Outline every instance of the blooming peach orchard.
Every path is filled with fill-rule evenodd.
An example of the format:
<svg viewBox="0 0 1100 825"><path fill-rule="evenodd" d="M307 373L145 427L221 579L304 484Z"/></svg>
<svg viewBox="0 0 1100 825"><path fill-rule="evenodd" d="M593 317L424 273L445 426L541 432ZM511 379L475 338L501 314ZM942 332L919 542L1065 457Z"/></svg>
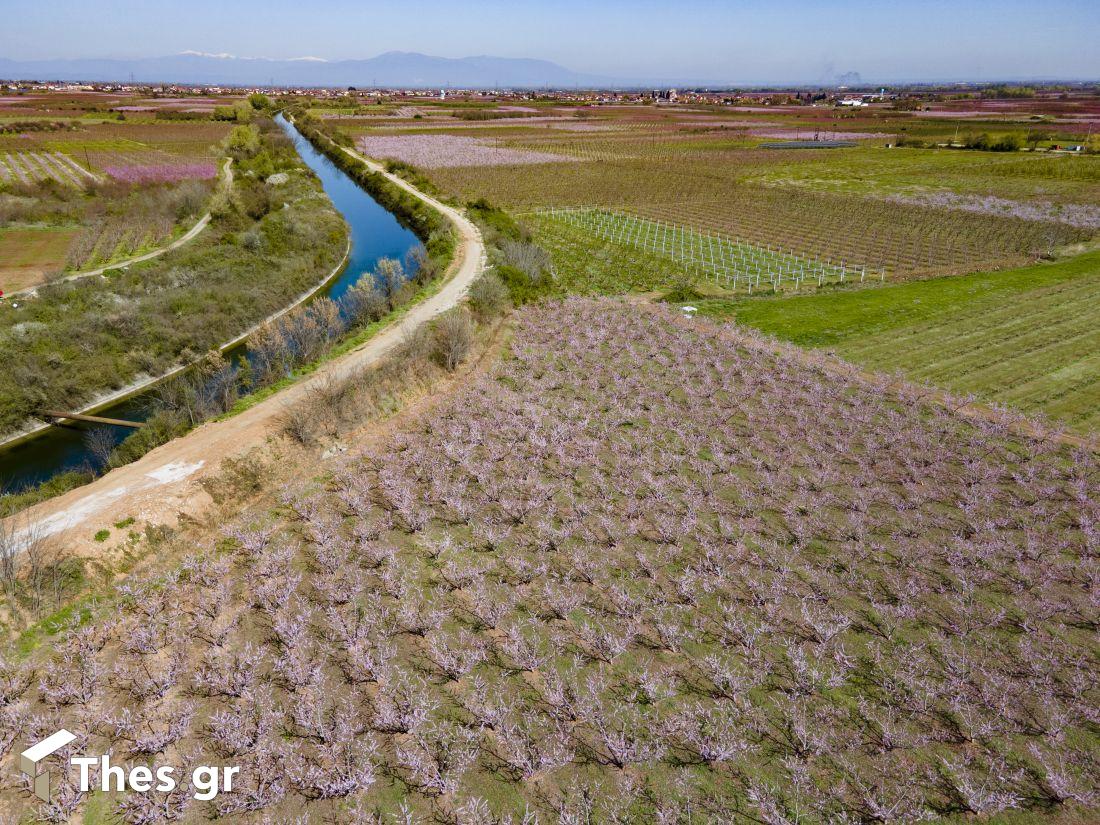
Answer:
<svg viewBox="0 0 1100 825"><path fill-rule="evenodd" d="M217 173L217 164L213 161L178 161L170 163L152 163L148 164L134 163L123 163L104 165L103 170L115 180L138 184L173 182L191 179L213 179Z"/></svg>
<svg viewBox="0 0 1100 825"><path fill-rule="evenodd" d="M219 545L162 578L129 585L120 604L71 631L50 659L3 667L2 746L63 726L80 734L72 752L112 750L115 762L241 765L232 791L198 803L188 788L113 799L123 820L141 824L237 813L250 822L900 822L1022 809L1044 814L1090 810L1100 803L1096 637L1100 601L1098 467L1094 456L1011 435L1008 419L970 421L919 396L736 330L611 301L573 300L523 311L506 357L492 372L389 442L330 468L320 480L289 490L271 510L232 527ZM40 818L63 822L86 802L65 783ZM29 805L30 795L8 774L8 804Z"/></svg>
<svg viewBox="0 0 1100 825"><path fill-rule="evenodd" d="M359 147L367 154L375 157L392 158L426 168L471 167L502 165L524 165L575 161L580 159L568 155L498 146L494 141L466 136L439 134L425 135L386 135L361 137L358 142Z"/></svg>

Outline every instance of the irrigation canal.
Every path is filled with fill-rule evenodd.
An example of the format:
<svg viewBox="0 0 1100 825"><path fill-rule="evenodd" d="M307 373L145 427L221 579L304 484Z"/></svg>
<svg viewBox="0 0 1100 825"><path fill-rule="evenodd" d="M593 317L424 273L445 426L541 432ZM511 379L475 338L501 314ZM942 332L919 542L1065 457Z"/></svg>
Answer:
<svg viewBox="0 0 1100 825"><path fill-rule="evenodd" d="M320 178L325 191L350 228L351 248L346 266L315 295L338 299L383 257L402 259L418 242L417 237L305 139L279 114L276 120L292 139L302 159ZM5 491L19 490L66 471L94 464L94 458L86 443L87 425L52 426L35 437L0 452L0 489ZM131 421L143 421L150 413L153 390L147 387L139 394L96 410L100 416ZM121 425L107 428L117 443L134 431ZM241 345L226 354L230 357L243 358L245 346Z"/></svg>

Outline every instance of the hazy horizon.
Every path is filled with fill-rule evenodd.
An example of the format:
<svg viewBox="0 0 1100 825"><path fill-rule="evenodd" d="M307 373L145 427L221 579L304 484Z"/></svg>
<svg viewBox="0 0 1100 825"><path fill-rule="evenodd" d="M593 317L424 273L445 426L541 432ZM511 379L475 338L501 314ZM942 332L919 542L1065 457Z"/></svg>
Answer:
<svg viewBox="0 0 1100 825"><path fill-rule="evenodd" d="M716 84L831 84L841 74L857 72L865 82L1030 79L1094 79L1100 76L1100 52L1093 41L1100 28L1100 6L1079 0L1052 0L1041 9L1020 0L970 2L960 6L938 0L891 6L860 0L821 3L793 0L781 8L756 0L734 4L695 0L677 3L563 0L552 5L523 1L472 0L460 10L437 0L395 6L334 0L310 6L278 0L229 4L197 0L185 8L161 0L145 3L120 0L90 4L63 0L49 5L22 7L0 32L0 57L21 61L53 59L137 59L191 52L247 58L348 60L369 58L395 50L452 58L480 55L549 60L573 71L622 80L689 79Z"/></svg>

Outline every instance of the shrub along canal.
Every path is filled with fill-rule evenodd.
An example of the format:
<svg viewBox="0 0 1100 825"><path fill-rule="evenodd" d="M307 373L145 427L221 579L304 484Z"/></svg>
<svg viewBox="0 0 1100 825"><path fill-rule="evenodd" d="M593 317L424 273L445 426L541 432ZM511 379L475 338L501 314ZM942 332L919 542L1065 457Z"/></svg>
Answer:
<svg viewBox="0 0 1100 825"><path fill-rule="evenodd" d="M417 237L323 154L317 150L280 114L275 119L292 140L303 161L319 178L326 193L347 222L350 232L350 251L346 264L340 272L315 293L314 297L327 296L336 301L366 273L372 271L380 259L386 257L404 260L408 253L420 243ZM53 426L34 437L0 452L0 492L16 491L42 482L60 473L96 464L85 438L88 425ZM150 413L153 388L148 388L127 399L96 410L97 415L124 420L143 421ZM127 428L112 426L107 428L117 443L133 431ZM245 345L241 344L226 353L227 357L240 358L245 356Z"/></svg>

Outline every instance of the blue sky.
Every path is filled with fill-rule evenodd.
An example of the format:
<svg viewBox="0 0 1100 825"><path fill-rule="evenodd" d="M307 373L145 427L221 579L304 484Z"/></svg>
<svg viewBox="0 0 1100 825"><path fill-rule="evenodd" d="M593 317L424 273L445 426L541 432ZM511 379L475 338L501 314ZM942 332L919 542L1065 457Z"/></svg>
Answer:
<svg viewBox="0 0 1100 825"><path fill-rule="evenodd" d="M0 56L14 59L157 56L186 50L279 58L309 56L336 59L369 57L391 49L452 57L482 54L549 59L579 71L625 78L662 77L737 82L821 82L847 71L859 71L866 80L965 78L987 80L1008 77L1100 77L1100 1L1096 0L761 0L680 0L676 2L584 0L408 0L401 2L330 0L53 0L31 4L23 0L0 0Z"/></svg>

